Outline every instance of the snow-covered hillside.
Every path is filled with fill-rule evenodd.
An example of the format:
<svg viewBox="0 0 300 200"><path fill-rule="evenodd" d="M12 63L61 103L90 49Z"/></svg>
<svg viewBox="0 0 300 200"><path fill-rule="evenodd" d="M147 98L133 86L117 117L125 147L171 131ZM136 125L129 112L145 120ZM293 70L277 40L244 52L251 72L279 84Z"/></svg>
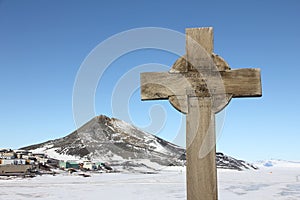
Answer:
<svg viewBox="0 0 300 200"><path fill-rule="evenodd" d="M102 116L95 117L77 130L65 137L22 148L36 152L43 152L49 155L50 157L61 160L76 160L84 158L89 158L110 163L113 165L119 165L134 166L142 164L151 167L157 168L157 166L168 166L172 165L181 166L185 165L185 149L171 143L151 134L144 132L133 126L119 119L111 118L101 115ZM221 168L241 170L246 169L255 169L255 167L242 160L238 160L218 152L216 159L217 159L217 166Z"/></svg>
<svg viewBox="0 0 300 200"><path fill-rule="evenodd" d="M144 132L125 122L114 118L109 118L102 115L94 118L77 130L63 138L53 140L40 144L29 146L22 149L24 149L44 152L55 158L59 159L61 154L63 157L78 158L88 157L95 160L99 160L109 162L113 164L122 162L143 160L146 159L153 163L157 163L163 166L174 165L184 165L185 155L185 150L180 147L155 136Z"/></svg>
<svg viewBox="0 0 300 200"><path fill-rule="evenodd" d="M219 152L219 153L216 154L216 160L218 168L225 169L242 170L254 169L258 169L258 167L252 164L242 160L238 160L229 156L225 155L224 154Z"/></svg>

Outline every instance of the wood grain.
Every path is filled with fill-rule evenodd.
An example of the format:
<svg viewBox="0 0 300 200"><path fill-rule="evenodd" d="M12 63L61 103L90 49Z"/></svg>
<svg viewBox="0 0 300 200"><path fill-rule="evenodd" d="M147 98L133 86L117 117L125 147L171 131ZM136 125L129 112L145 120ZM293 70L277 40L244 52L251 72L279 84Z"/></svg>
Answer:
<svg viewBox="0 0 300 200"><path fill-rule="evenodd" d="M217 185L217 176L215 156L216 155L215 132L215 116L211 109L211 98L203 97L205 98L200 98L190 97L188 103L188 107L189 111L186 118L186 133L187 141L186 139L187 154L187 200L217 200L218 196ZM201 150L204 151L204 155L200 156Z"/></svg>
<svg viewBox="0 0 300 200"><path fill-rule="evenodd" d="M229 66L223 58L213 53L213 29L210 27L206 28L192 28L186 29L186 55L183 56L176 60L169 72L149 72L141 74L141 100L168 99L173 106L179 111L187 115L186 121L187 175L187 200L218 200L216 164L215 158L216 154L215 133L215 114L224 108L230 102L231 98L238 97L258 97L262 96L261 76L260 69L247 68L231 70Z"/></svg>
<svg viewBox="0 0 300 200"><path fill-rule="evenodd" d="M194 91L195 95L199 97L210 96L221 94L229 94L235 97L260 97L262 93L260 69L247 68L243 69L229 70L226 71L216 72L208 74L209 77L202 77L201 74L194 72L190 72L181 74L177 74L166 72L147 72L141 74L141 96L142 100L167 99L171 96L182 96L187 95L187 91Z"/></svg>

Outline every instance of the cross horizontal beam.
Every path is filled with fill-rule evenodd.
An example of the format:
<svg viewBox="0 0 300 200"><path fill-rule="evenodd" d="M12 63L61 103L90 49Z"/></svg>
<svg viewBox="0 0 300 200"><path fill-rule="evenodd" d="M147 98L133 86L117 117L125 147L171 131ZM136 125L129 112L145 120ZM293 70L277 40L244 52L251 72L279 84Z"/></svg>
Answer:
<svg viewBox="0 0 300 200"><path fill-rule="evenodd" d="M241 69L213 72L203 77L198 72L190 72L178 74L179 73L159 72L147 72L141 74L141 99L144 100L167 99L171 96L182 96L187 95L188 91L192 89L195 95L199 97L218 95L221 94L232 95L232 97L258 97L262 96L260 69L246 68ZM219 80L213 80L215 79L221 79Z"/></svg>

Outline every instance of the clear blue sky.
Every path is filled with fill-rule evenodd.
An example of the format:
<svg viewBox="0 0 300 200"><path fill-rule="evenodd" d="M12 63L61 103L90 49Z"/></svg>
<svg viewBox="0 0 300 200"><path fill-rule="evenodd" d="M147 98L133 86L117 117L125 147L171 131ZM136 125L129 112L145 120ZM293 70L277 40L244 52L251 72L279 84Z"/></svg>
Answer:
<svg viewBox="0 0 300 200"><path fill-rule="evenodd" d="M299 98L300 44L300 2L296 0L284 1L269 0L259 1L198 1L110 1L105 2L97 1L28 1L0 0L0 89L1 93L0 104L0 147L16 148L64 136L73 131L77 127L74 123L72 107L72 94L76 75L83 61L97 45L111 36L130 29L148 27L159 27L171 29L183 33L187 27L214 26L215 47L214 51L225 59L232 68L255 67L262 69L263 98L233 99L226 110L225 124L217 144L217 150L235 157L251 161L274 158L293 160L300 160ZM152 62L170 66L177 57L169 52L148 49L132 52L121 57L113 62L99 83L95 96L96 115L105 114L112 117L111 104L112 91L121 76L136 66ZM181 119L181 114L176 111L166 102L140 102L137 90L132 96L128 106L135 124L142 127L149 123L148 108L156 104L164 105L167 118L165 126L159 135L171 141ZM146 71L154 71L149 65Z"/></svg>

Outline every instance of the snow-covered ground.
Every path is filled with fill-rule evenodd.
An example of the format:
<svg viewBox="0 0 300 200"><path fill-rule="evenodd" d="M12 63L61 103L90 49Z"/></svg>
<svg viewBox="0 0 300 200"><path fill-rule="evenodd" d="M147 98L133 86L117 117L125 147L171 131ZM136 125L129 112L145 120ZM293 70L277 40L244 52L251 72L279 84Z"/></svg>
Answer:
<svg viewBox="0 0 300 200"><path fill-rule="evenodd" d="M69 199L75 200L84 199L90 200L97 199L104 199L141 200L171 200L186 199L185 186L185 169L181 167L169 167L156 174L127 174L123 173L115 174L97 174L87 178L76 175L61 174L56 176L41 176L30 179L22 179L0 180L0 200L37 199L48 199L46 200ZM278 199L293 200L300 199L300 163L296 163L281 161L258 162L259 170L236 171L230 170L218 170L219 192L219 199L222 200L253 200L269 200Z"/></svg>
<svg viewBox="0 0 300 200"><path fill-rule="evenodd" d="M233 199L240 200L248 200L252 199L259 200L300 200L300 163L272 160L274 161L270 161L257 163L257 165L260 169L255 171L251 170L243 171L233 171L223 170L218 172L219 178L219 193L220 199L233 200Z"/></svg>

